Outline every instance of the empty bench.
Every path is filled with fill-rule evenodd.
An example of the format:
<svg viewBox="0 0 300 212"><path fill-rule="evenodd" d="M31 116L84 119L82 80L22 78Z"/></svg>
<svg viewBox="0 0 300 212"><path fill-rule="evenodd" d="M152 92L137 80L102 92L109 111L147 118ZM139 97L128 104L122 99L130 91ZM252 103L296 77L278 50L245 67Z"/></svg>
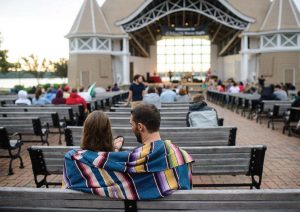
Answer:
<svg viewBox="0 0 300 212"><path fill-rule="evenodd" d="M94 212L99 211L127 211L131 212L142 211L210 211L227 212L231 211L252 212L256 211L263 212L275 211L278 212L295 212L300 210L300 189L277 189L255 190L180 190L175 192L170 196L159 199L143 201L127 201L97 196L67 189L24 188L16 187L0 187L0 210L3 211L84 211Z"/></svg>
<svg viewBox="0 0 300 212"><path fill-rule="evenodd" d="M236 186L246 186L252 188L254 187L259 189L261 184L263 170L264 158L266 147L261 145L255 146L243 146L201 147L181 147L184 149L190 154L195 161L193 164L193 176L200 175L241 175L250 177L250 182L244 182L217 184L193 184L194 187L213 187ZM64 157L65 153L74 148L80 148L78 147L71 147L53 146L49 147L45 146L33 146L28 149L31 159L34 178L37 187L53 185L61 185L61 182L48 182L46 177L52 174L61 175L63 172ZM134 149L132 147L124 147L124 150ZM256 176L258 180L255 179Z"/></svg>
<svg viewBox="0 0 300 212"><path fill-rule="evenodd" d="M175 144L179 146L234 146L236 143L236 137L237 127L223 127L203 128L181 127L160 127L160 133L162 140L171 140ZM82 136L82 131L83 127L67 126L65 129L65 141L68 146L77 146L80 144L80 140ZM112 130L114 137L121 135L125 137L124 146L137 146L138 144L135 136L133 132L131 127L112 127Z"/></svg>
<svg viewBox="0 0 300 212"><path fill-rule="evenodd" d="M59 144L61 144L61 136L63 133L63 128L65 124L64 122L60 122L60 120L59 116L57 112L7 112L2 112L4 111L0 112L0 116L5 117L21 117L28 116L35 117L39 117L42 123L42 124L47 123L49 124L49 127L57 128L58 129L59 139ZM56 132L51 132L54 133L58 133ZM49 132L50 134L50 131Z"/></svg>
<svg viewBox="0 0 300 212"><path fill-rule="evenodd" d="M42 144L46 144L49 145L48 141L49 125L47 124L43 127L39 117L30 117L26 116L28 117L0 117L0 126L6 128L7 132L11 135L17 132L23 135L23 134L28 135L32 135L39 136L41 139Z"/></svg>
<svg viewBox="0 0 300 212"><path fill-rule="evenodd" d="M20 168L24 168L22 157L20 155L21 150L21 146L23 145L22 141L22 137L21 134L17 133L14 134L10 136L9 137L8 133L5 128L1 127L0 128L0 148L3 149L8 150L8 155L1 155L0 158L10 158L8 173L8 175L12 175L13 173L12 164L13 160L18 159L20 160Z"/></svg>

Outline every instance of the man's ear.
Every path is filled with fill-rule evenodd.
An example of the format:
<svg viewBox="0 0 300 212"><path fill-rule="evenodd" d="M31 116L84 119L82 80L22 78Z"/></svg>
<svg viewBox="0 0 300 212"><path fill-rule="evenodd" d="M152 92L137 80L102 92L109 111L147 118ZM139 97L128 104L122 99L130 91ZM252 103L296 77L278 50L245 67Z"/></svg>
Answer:
<svg viewBox="0 0 300 212"><path fill-rule="evenodd" d="M142 131L143 129L143 125L140 123L138 123L137 127L139 131Z"/></svg>

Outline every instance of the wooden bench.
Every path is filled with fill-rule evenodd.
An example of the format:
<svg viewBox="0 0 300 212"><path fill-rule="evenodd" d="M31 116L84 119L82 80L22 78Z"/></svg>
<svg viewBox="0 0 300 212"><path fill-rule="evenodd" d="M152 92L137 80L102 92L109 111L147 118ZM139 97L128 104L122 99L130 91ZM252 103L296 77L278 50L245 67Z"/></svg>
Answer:
<svg viewBox="0 0 300 212"><path fill-rule="evenodd" d="M297 126L300 120L300 108L296 108L292 107L294 108L290 108L288 112L288 115L285 117L284 122L283 132L281 133L285 134L285 131L288 130L288 135L291 136L292 134L292 129L296 129Z"/></svg>
<svg viewBox="0 0 300 212"><path fill-rule="evenodd" d="M189 107L165 107L158 110L161 112L185 112L187 113L189 109ZM126 112L130 113L131 112L131 108L127 107L111 107L110 110L112 112Z"/></svg>
<svg viewBox="0 0 300 212"><path fill-rule="evenodd" d="M186 118L187 112L160 112L161 117L162 119L169 118L177 118L184 119L184 124L182 123L180 123L180 126L186 126ZM113 118L130 118L130 112L105 112L109 117L110 119ZM224 122L224 118L218 117L218 126L223 126Z"/></svg>
<svg viewBox="0 0 300 212"><path fill-rule="evenodd" d="M75 118L72 107L68 106L58 107L53 106L49 107L33 106L16 106L14 107L0 107L0 112L57 112L60 118L60 121L63 121L67 123L67 124L76 123Z"/></svg>
<svg viewBox="0 0 300 212"><path fill-rule="evenodd" d="M57 112L0 112L0 117L21 117L28 116L35 117L39 117L42 123L42 124L47 123L49 124L49 127L57 128L58 130L58 132L50 132L50 130L49 129L49 133L58 133L59 135L59 144L61 144L61 139L63 132L63 127L65 126L65 122L60 122L60 120L59 116Z"/></svg>
<svg viewBox="0 0 300 212"><path fill-rule="evenodd" d="M179 146L234 146L236 143L236 137L237 127L226 127L204 128L178 127L161 127L160 130L161 138L165 140L171 140L175 144ZM67 146L79 146L82 133L82 127L68 126L65 129L65 139ZM112 127L114 137L120 135L124 136L125 140L124 145L129 146L137 146L138 144L135 136L133 132L131 127Z"/></svg>
<svg viewBox="0 0 300 212"><path fill-rule="evenodd" d="M209 147L181 147L184 149L192 156L195 161L193 165L193 175L239 175L250 176L250 182L244 183L245 182L235 183L213 184L194 184L193 187L209 187L240 186L248 186L252 189L254 187L259 189L261 184L266 147L261 145L257 145L255 146L231 146ZM38 187L52 185L60 185L62 182L48 182L46 177L52 174L57 174L61 175L63 172L64 157L65 153L74 148L80 148L78 147L71 147L53 146L49 147L45 146L33 146L28 149L30 155L35 182ZM133 147L124 147L124 150L128 150L133 149ZM42 176L42 180L38 180L38 176ZM258 180L255 179L256 176Z"/></svg>
<svg viewBox="0 0 300 212"><path fill-rule="evenodd" d="M48 141L49 125L47 124L43 127L39 117L31 117L25 116L27 117L0 117L0 126L5 127L8 133L11 135L17 132L23 135L23 134L30 135L35 135L40 137L41 139L42 144L46 144L49 145Z"/></svg>
<svg viewBox="0 0 300 212"><path fill-rule="evenodd" d="M257 105L256 116L257 114L256 122L261 124L262 123L262 119L263 117L267 117L269 112L273 110L274 106L277 104L290 104L291 106L291 101L287 101L271 100L264 100L259 104Z"/></svg>
<svg viewBox="0 0 300 212"><path fill-rule="evenodd" d="M275 129L274 124L276 122L284 122L284 119L287 115L288 110L291 108L291 104L278 103L273 106L273 110L268 112L267 116L268 118L268 129L272 124L272 130L274 130Z"/></svg>
<svg viewBox="0 0 300 212"><path fill-rule="evenodd" d="M20 187L0 187L0 211L40 211L44 212L57 211L87 211L91 212L102 211L125 211L129 212L144 211L208 211L228 212L230 211L249 212L268 212L272 211L281 212L296 212L300 210L300 189L277 189L255 190L180 190L175 192L170 196L159 199L143 201L127 201L102 197L95 195L67 189L24 188Z"/></svg>
<svg viewBox="0 0 300 212"><path fill-rule="evenodd" d="M8 150L8 154L10 155L1 155L0 158L10 158L8 173L8 175L12 175L13 173L12 164L13 160L18 159L20 160L20 168L24 168L22 157L20 155L21 150L21 146L23 145L22 141L22 137L21 134L17 133L13 134L14 135L9 136L5 128L1 127L0 128L0 148Z"/></svg>

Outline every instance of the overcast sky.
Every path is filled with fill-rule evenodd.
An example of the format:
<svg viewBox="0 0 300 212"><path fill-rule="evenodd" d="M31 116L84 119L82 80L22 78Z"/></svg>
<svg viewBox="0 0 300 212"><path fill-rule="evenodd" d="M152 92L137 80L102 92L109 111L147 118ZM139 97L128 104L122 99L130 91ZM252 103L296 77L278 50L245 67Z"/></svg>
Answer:
<svg viewBox="0 0 300 212"><path fill-rule="evenodd" d="M68 40L63 37L69 32L69 31L84 0L0 0L0 30L3 41L1 49L9 49L9 57L12 62L23 56L27 56L32 53L36 55L41 59L44 58L57 60L62 57L68 58ZM300 8L300 0L294 0L299 8ZM100 6L106 0L97 0Z"/></svg>

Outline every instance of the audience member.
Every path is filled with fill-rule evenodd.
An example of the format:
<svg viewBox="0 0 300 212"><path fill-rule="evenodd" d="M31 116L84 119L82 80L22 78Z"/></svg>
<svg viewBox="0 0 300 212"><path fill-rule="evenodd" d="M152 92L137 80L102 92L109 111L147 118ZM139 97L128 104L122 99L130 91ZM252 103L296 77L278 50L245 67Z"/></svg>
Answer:
<svg viewBox="0 0 300 212"><path fill-rule="evenodd" d="M109 85L106 90L106 92L111 92L111 86Z"/></svg>
<svg viewBox="0 0 300 212"><path fill-rule="evenodd" d="M239 85L239 92L242 93L246 90L245 89L243 82L240 82Z"/></svg>
<svg viewBox="0 0 300 212"><path fill-rule="evenodd" d="M161 96L161 94L163 90L161 86L158 86L156 89L159 96Z"/></svg>
<svg viewBox="0 0 300 212"><path fill-rule="evenodd" d="M190 102L191 100L190 96L188 95L186 89L182 87L182 89L181 87L178 93L178 95L176 95L175 101L178 102Z"/></svg>
<svg viewBox="0 0 300 212"><path fill-rule="evenodd" d="M112 89L112 91L120 91L120 88L119 88L117 83L115 83Z"/></svg>
<svg viewBox="0 0 300 212"><path fill-rule="evenodd" d="M28 95L27 91L23 90L20 90L18 93L18 98L15 102L16 105L31 105L31 101L28 99Z"/></svg>
<svg viewBox="0 0 300 212"><path fill-rule="evenodd" d="M258 83L261 88L264 88L265 84L265 80L264 75L261 75L258 79Z"/></svg>
<svg viewBox="0 0 300 212"><path fill-rule="evenodd" d="M160 109L161 107L161 101L159 95L157 94L154 86L150 86L148 89L147 94L146 93L143 97L143 103L148 104L152 104L156 106L156 108Z"/></svg>
<svg viewBox="0 0 300 212"><path fill-rule="evenodd" d="M52 101L52 104L56 104L54 105L61 104L66 104L66 100L67 99L63 98L63 91L60 89L58 89L55 97Z"/></svg>
<svg viewBox="0 0 300 212"><path fill-rule="evenodd" d="M297 92L297 97L296 98L292 104L292 107L300 107L300 91Z"/></svg>
<svg viewBox="0 0 300 212"><path fill-rule="evenodd" d="M127 102L129 104L131 101L131 107L133 108L137 106L142 103L143 97L145 93L145 86L143 83L143 76L141 75L135 75L133 79L133 83L130 85L129 90L129 94Z"/></svg>
<svg viewBox="0 0 300 212"><path fill-rule="evenodd" d="M45 98L49 100L49 102L53 102L51 101L55 98L56 94L56 91L53 87L49 87L47 90L46 95L45 93Z"/></svg>
<svg viewBox="0 0 300 212"><path fill-rule="evenodd" d="M66 99L66 104L71 105L78 104L82 104L85 110L86 108L87 110L87 104L85 100L80 96L78 95L77 90L76 88L73 88L69 98Z"/></svg>
<svg viewBox="0 0 300 212"><path fill-rule="evenodd" d="M176 93L171 89L171 85L170 83L166 85L166 87L165 91L163 91L160 97L162 103L168 103L175 102L176 98Z"/></svg>
<svg viewBox="0 0 300 212"><path fill-rule="evenodd" d="M120 199L139 200L154 199L163 197L169 195L176 190L186 190L192 188L191 162L194 162L189 154L174 145L169 141L162 141L159 133L160 121L160 113L154 105L138 105L132 112L130 120L133 131L137 138L137 141L143 145L128 152L112 152L114 149L112 139L112 135L109 118L103 112L95 111L90 114L84 123L83 136L81 143L81 149L73 149L66 154L63 172L64 186L66 188L72 189L103 196Z"/></svg>
<svg viewBox="0 0 300 212"><path fill-rule="evenodd" d="M289 99L288 98L286 91L283 90L281 86L281 84L280 86L279 84L275 86L275 88L274 95L277 100L285 101Z"/></svg>
<svg viewBox="0 0 300 212"><path fill-rule="evenodd" d="M70 93L70 88L67 84L65 87L64 85L63 92L64 90L63 94L63 98L67 99L68 97L69 99Z"/></svg>
<svg viewBox="0 0 300 212"><path fill-rule="evenodd" d="M92 99L91 95L87 92L84 91L84 87L82 87L84 86L80 87L78 95L82 97L86 102L91 102L92 100Z"/></svg>
<svg viewBox="0 0 300 212"><path fill-rule="evenodd" d="M228 92L231 93L239 93L240 91L240 89L236 82L233 82L233 85L229 88Z"/></svg>
<svg viewBox="0 0 300 212"><path fill-rule="evenodd" d="M218 125L218 120L217 113L215 109L211 107L209 107L205 101L205 97L201 94L196 94L193 98L193 104L189 107L189 111L186 116L186 123L188 127L192 126L193 127L217 127Z"/></svg>
<svg viewBox="0 0 300 212"><path fill-rule="evenodd" d="M42 105L51 104L51 101L50 101L46 98L45 97L43 93L44 93L42 88L40 87L38 88L37 89L35 95L35 96L32 101L32 104L35 105Z"/></svg>

